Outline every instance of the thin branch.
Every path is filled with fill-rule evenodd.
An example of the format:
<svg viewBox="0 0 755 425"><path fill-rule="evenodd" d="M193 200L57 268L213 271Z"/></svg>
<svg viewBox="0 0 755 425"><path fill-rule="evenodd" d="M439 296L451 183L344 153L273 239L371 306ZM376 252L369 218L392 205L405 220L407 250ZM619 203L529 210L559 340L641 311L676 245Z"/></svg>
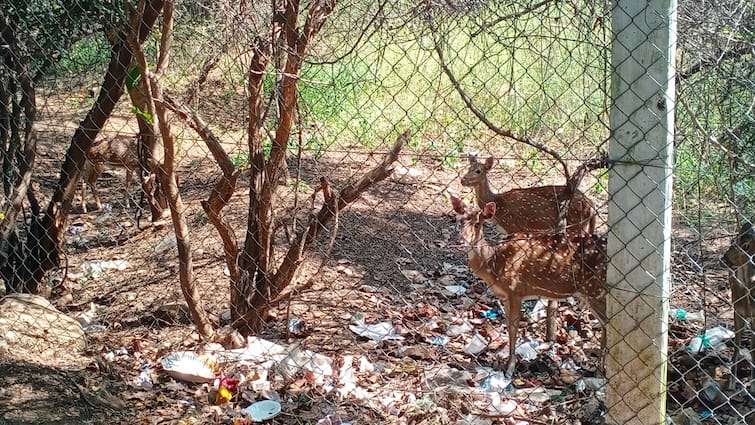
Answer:
<svg viewBox="0 0 755 425"><path fill-rule="evenodd" d="M727 50L723 52L715 57L704 58L695 64L677 73L677 80L685 80L706 68L718 65L722 62L731 59L738 59L749 54L755 54L755 51L752 45L745 45L735 49Z"/></svg>
<svg viewBox="0 0 755 425"><path fill-rule="evenodd" d="M563 169L566 181L569 181L570 175L567 164L559 154L554 150L549 148L543 144L534 141L529 138L515 134L512 130L505 130L497 126L491 121L487 117L474 103L467 93L466 93L446 62L444 56L440 43L435 36L438 32L437 28L432 27L434 48L438 55L440 66L467 107L474 115L492 131L501 136L510 138L517 141L528 145L548 154L560 163Z"/></svg>
<svg viewBox="0 0 755 425"><path fill-rule="evenodd" d="M367 28L372 27L379 17L383 14L384 8L387 2L381 2L378 7L378 9L367 24L362 30L357 30L358 36L352 46L343 54L331 60L318 62L307 61L308 64L313 65L332 65L340 62L350 55L360 46L362 41L368 33ZM368 39L378 31L377 26L370 34L370 36L366 38Z"/></svg>
<svg viewBox="0 0 755 425"><path fill-rule="evenodd" d="M410 132L405 130L397 139L391 150L387 153L382 162L369 171L356 182L345 186L337 196L326 192L329 186L321 184L326 201L308 227L299 234L296 241L290 247L274 278L274 288L279 292L289 284L295 275L302 260L303 249L308 247L325 227L326 224L351 203L360 197L363 192L376 183L383 180L392 174L395 162L401 150L409 138Z"/></svg>
<svg viewBox="0 0 755 425"><path fill-rule="evenodd" d="M209 127L199 115L190 107L186 104L181 104L174 98L169 95L165 95L164 100L164 106L168 108L180 118L196 132L204 141L213 157L220 167L225 177L227 178L236 170L228 155L218 139Z"/></svg>
<svg viewBox="0 0 755 425"><path fill-rule="evenodd" d="M680 97L676 100L680 103L687 113L694 127L703 134L704 138L726 154L731 159L735 159L748 168L753 171L755 171L755 164L749 162L744 158L729 149L715 136L709 133L699 121L687 103L683 98ZM744 127L748 122L744 122L733 129L727 129L722 138L727 139L731 139L737 137L736 132Z"/></svg>
<svg viewBox="0 0 755 425"><path fill-rule="evenodd" d="M540 2L518 11L507 15L501 16L492 21L493 22L483 24L477 31L471 33L471 37L476 37L491 27L497 24L506 20L511 20L516 19L522 16L533 12L542 7L546 6L550 3L556 3L560 0L544 0Z"/></svg>

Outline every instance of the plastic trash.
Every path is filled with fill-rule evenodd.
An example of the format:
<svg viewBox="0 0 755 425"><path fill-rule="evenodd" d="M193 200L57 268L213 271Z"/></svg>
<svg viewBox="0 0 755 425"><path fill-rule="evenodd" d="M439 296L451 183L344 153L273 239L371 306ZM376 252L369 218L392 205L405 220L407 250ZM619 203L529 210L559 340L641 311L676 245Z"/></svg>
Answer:
<svg viewBox="0 0 755 425"><path fill-rule="evenodd" d="M486 348L488 344L486 339L478 333L475 334L470 340L464 348L464 352L470 355L475 355L481 352Z"/></svg>
<svg viewBox="0 0 755 425"><path fill-rule="evenodd" d="M707 347L717 351L724 348L726 340L734 338L734 332L721 326L717 326L703 332L702 334L692 338L687 348L687 350L693 353L698 353Z"/></svg>
<svg viewBox="0 0 755 425"><path fill-rule="evenodd" d="M358 335L365 337L374 341L393 340L404 340L403 336L397 334L395 328L391 322L381 322L376 324L370 324L358 323L354 325L349 325L350 330Z"/></svg>
<svg viewBox="0 0 755 425"><path fill-rule="evenodd" d="M428 337L424 340L429 343L435 345L444 346L448 343L450 338L446 336L430 336L432 337Z"/></svg>
<svg viewBox="0 0 755 425"><path fill-rule="evenodd" d="M155 246L154 251L157 255L167 251L173 247L177 246L177 241L175 233L171 233L168 235Z"/></svg>
<svg viewBox="0 0 755 425"><path fill-rule="evenodd" d="M294 379L299 376L302 370L307 371L314 378L314 382L321 385L330 380L334 373L332 361L329 357L307 350L302 349L300 344L294 344L288 348L288 353L275 367L276 371L286 379Z"/></svg>
<svg viewBox="0 0 755 425"><path fill-rule="evenodd" d="M467 292L467 288L461 285L446 285L448 286L444 286L444 289L451 294L455 296L459 296L462 295Z"/></svg>
<svg viewBox="0 0 755 425"><path fill-rule="evenodd" d="M304 336L308 331L307 327L306 322L300 318L296 317L291 317L288 323L288 329L291 335L296 336Z"/></svg>
<svg viewBox="0 0 755 425"><path fill-rule="evenodd" d="M392 178L396 181L403 184L415 184L421 182L422 175L422 171L418 169L410 167L405 167L398 165L394 167Z"/></svg>
<svg viewBox="0 0 755 425"><path fill-rule="evenodd" d="M319 420L316 425L350 425L350 423L342 421L339 415L335 414L331 414Z"/></svg>
<svg viewBox="0 0 755 425"><path fill-rule="evenodd" d="M140 369L140 374L137 379L136 383L138 388L145 390L150 390L153 386L153 382L149 372L149 365L145 364Z"/></svg>
<svg viewBox="0 0 755 425"><path fill-rule="evenodd" d="M223 377L215 380L213 388L215 397L212 401L215 405L220 405L228 402L232 398L237 389L240 380L228 377Z"/></svg>
<svg viewBox="0 0 755 425"><path fill-rule="evenodd" d="M505 373L500 371L494 371L484 378L480 384L481 389L486 392L498 392L498 393L506 391L510 387L511 383L511 379L507 377Z"/></svg>
<svg viewBox="0 0 755 425"><path fill-rule="evenodd" d="M69 226L67 229L67 233L71 235L75 235L82 232L86 230L86 226L81 224L76 224Z"/></svg>
<svg viewBox="0 0 755 425"><path fill-rule="evenodd" d="M473 330L473 326L469 322L465 321L460 324L456 325L449 325L446 330L446 334L450 337L455 337L464 334Z"/></svg>
<svg viewBox="0 0 755 425"><path fill-rule="evenodd" d="M175 379L195 383L213 382L216 375L206 359L204 359L192 352L184 351L170 354L163 359L161 363L166 373Z"/></svg>
<svg viewBox="0 0 755 425"><path fill-rule="evenodd" d="M693 312L689 312L683 309L673 308L669 310L669 315L672 320L685 321L694 321L701 322L705 321L705 315L703 311Z"/></svg>
<svg viewBox="0 0 755 425"><path fill-rule="evenodd" d="M492 319L498 318L501 315L496 311L491 309L483 312L481 312L481 316L485 318Z"/></svg>
<svg viewBox="0 0 755 425"><path fill-rule="evenodd" d="M542 299L538 299L533 303L531 304L531 308L528 308L528 315L534 320L539 320L544 318L547 314L547 309L548 302Z"/></svg>
<svg viewBox="0 0 755 425"><path fill-rule="evenodd" d="M276 401L270 400L264 400L255 403L242 410L250 415L253 422L262 422L273 418L281 412L281 404Z"/></svg>
<svg viewBox="0 0 755 425"><path fill-rule="evenodd" d="M575 385L578 392L583 392L587 389L594 391L600 391L604 390L605 384L605 379L601 378L591 377L585 377L578 380Z"/></svg>
<svg viewBox="0 0 755 425"><path fill-rule="evenodd" d="M127 269L130 265L127 260L97 260L93 261L87 261L82 263L81 267L85 274L92 276L96 276L100 274L106 270L115 270L122 271Z"/></svg>
<svg viewBox="0 0 755 425"><path fill-rule="evenodd" d="M535 349L540 345L535 341L525 341L518 345L515 351L516 354L520 356L524 360L530 361L536 359L538 355L538 351Z"/></svg>

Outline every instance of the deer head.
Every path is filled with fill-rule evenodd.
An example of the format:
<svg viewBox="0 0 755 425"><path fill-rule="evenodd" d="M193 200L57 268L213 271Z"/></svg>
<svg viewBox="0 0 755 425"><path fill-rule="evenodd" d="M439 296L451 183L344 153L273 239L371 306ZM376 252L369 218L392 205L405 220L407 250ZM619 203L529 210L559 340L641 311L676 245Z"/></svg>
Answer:
<svg viewBox="0 0 755 425"><path fill-rule="evenodd" d="M487 180L487 172L495 165L495 161L493 157L487 158L484 163L478 161L476 155L472 154L469 154L470 167L461 179L461 183L463 186L472 187L480 186L486 184Z"/></svg>
<svg viewBox="0 0 755 425"><path fill-rule="evenodd" d="M489 202L484 206L483 210L478 210L474 208L468 208L464 201L452 195L451 200L454 211L456 213L460 223L460 227L459 244L468 247L472 247L476 245L484 238L483 229L483 222L494 217L496 209L495 203Z"/></svg>
<svg viewBox="0 0 755 425"><path fill-rule="evenodd" d="M735 238L727 252L723 255L722 260L723 263L733 270L738 269L754 260L753 256L755 256L755 230L751 223L746 223Z"/></svg>

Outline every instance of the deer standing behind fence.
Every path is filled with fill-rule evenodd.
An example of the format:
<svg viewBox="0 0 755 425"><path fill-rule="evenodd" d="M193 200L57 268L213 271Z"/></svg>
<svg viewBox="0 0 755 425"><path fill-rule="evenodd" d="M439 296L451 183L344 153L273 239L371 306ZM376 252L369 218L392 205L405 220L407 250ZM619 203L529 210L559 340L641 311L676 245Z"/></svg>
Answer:
<svg viewBox="0 0 755 425"><path fill-rule="evenodd" d="M749 392L755 394L755 339L755 333L753 333L753 316L755 304L755 230L751 224L747 223L741 229L722 259L729 269L729 282L734 308L735 342L735 351L731 378L728 385L731 390L735 389L737 380L736 373L742 360L749 360L750 379ZM749 348L744 348L743 343L743 338L749 329Z"/></svg>
<svg viewBox="0 0 755 425"><path fill-rule="evenodd" d="M564 198L569 195L568 186L554 186L554 185L515 189L500 193L493 192L487 177L495 162L493 157L489 157L483 162L479 162L476 156L469 154L470 167L461 179L461 184L474 190L478 205L482 209L486 203L492 202L496 204L495 223L503 233L530 232L553 232L559 228L559 209ZM565 231L572 233L594 234L596 222L596 210L592 201L582 192L574 187L571 200L568 204L568 210L564 216L566 221ZM556 328L555 313L558 304L551 301L548 310L546 339L555 340ZM598 165L604 165L601 161Z"/></svg>
<svg viewBox="0 0 755 425"><path fill-rule="evenodd" d="M86 154L87 159L82 173L81 192L81 211L87 213L86 189L88 185L93 195L97 210L102 207L100 198L96 188L96 183L106 167L123 168L126 174L126 191L130 194L130 185L133 173L139 171L138 148L138 138L132 135L118 135L110 137L106 137L96 140ZM127 201L131 198L129 194Z"/></svg>
<svg viewBox="0 0 755 425"><path fill-rule="evenodd" d="M491 243L484 238L483 222L495 216L496 204L489 201L482 210L468 209L464 202L452 196L452 206L460 221L460 232L459 243L467 249L469 265L474 274L485 281L503 302L506 316L509 339L509 358L506 373L511 377L516 367L516 343L522 303L526 298L543 297L551 299L563 299L570 296L576 296L584 298L602 324L606 323L605 285L606 269L606 239L595 236L558 233L544 234L512 233L499 243ZM601 349L605 350L606 332L602 330Z"/></svg>
<svg viewBox="0 0 755 425"><path fill-rule="evenodd" d="M496 203L495 223L505 233L546 231L552 232L558 229L558 222L560 201L567 196L568 187L564 185L558 186L553 185L514 189L500 193L492 192L487 174L492 168L495 161L491 156L484 162L479 162L474 155L469 155L470 166L461 180L461 184L474 190L479 208L483 208L485 204L492 202ZM596 226L596 211L594 203L582 192L575 188L566 216L566 232L573 233L593 234Z"/></svg>

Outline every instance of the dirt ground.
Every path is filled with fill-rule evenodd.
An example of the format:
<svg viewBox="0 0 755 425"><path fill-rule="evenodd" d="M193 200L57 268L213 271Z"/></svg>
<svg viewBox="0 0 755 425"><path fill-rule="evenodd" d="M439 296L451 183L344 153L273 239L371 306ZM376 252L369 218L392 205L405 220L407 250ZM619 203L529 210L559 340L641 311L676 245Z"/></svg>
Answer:
<svg viewBox="0 0 755 425"><path fill-rule="evenodd" d="M161 371L160 359L174 352L205 347L179 304L183 303L175 248L158 252L170 239L170 226L140 230L136 222L138 193L126 194L122 170L111 170L99 182L105 206L86 215L75 209L70 216L64 268L53 275L53 303L73 318L90 311L97 326L88 331L88 347L77 365L62 368L52 364L41 365L32 358L3 362L0 377L0 424L232 423L240 409L265 396L278 397L284 411L269 423L280 424L375 423L418 424L455 423L463 417L474 423L599 423L603 407L594 390L578 388L579 379L598 376L599 323L577 304L561 302L559 343L544 346L536 360L520 362L514 382L516 409L506 418L469 419L484 410L472 389L483 385L486 368L500 370L504 367L505 319L496 315L496 299L467 269L465 253L453 246L457 230L446 192L467 193L458 180L466 165L462 157L454 168L418 148L406 150L399 161L422 172L418 179L394 177L377 184L340 215L338 230L330 254L327 234L314 245L298 280L304 287L275 308L259 337L282 344L294 344L332 359L337 370L346 359L371 367L360 368L355 383L367 394L361 398L329 390L306 375L273 384L270 392L241 391L228 403L216 406L208 400L209 385L178 382ZM220 240L201 210L200 201L206 199L220 173L200 143L187 132L181 134L180 188L189 222L195 275L204 307L217 325L228 308L228 283ZM734 226L712 227L701 237L679 222L675 227L672 306L708 313L708 327L720 322L731 326L731 311L725 273L717 263ZM326 176L339 189L382 158L355 146L331 150L321 157L288 158L290 181L279 187L278 218L307 218L307 199L320 176ZM39 163L33 186L42 199L52 193L77 115L74 110L68 120L55 114L55 123L46 120L40 128ZM690 366L672 365L670 408L691 407L703 412L703 402L684 388L697 385L688 370L705 368L707 359L697 355ZM445 330L465 322L500 346L472 356L463 352L470 333L442 339ZM240 241L244 238L248 183L243 177L225 214ZM403 339L376 342L357 336L350 328L358 317L368 324L390 321ZM497 168L491 177L500 190L538 183L530 170ZM672 322L669 353L685 355L684 347L703 325L691 322ZM534 341L544 342L544 320L528 319L521 330ZM125 267L92 272L93 261L126 261ZM108 131L127 131L128 112L120 110ZM148 365L153 386L147 389L136 384L142 365ZM733 417L742 405L730 402L728 411L709 409L721 417ZM290 332L288 324L293 317L306 323L306 332ZM605 221L607 196L591 192ZM458 296L444 287L463 286L467 292ZM469 389L463 393L453 378L458 374ZM583 188L594 188L594 175L584 181ZM278 246L286 246L285 232L278 233ZM224 371L230 375L239 371L235 367ZM286 228L296 228L289 219Z"/></svg>

